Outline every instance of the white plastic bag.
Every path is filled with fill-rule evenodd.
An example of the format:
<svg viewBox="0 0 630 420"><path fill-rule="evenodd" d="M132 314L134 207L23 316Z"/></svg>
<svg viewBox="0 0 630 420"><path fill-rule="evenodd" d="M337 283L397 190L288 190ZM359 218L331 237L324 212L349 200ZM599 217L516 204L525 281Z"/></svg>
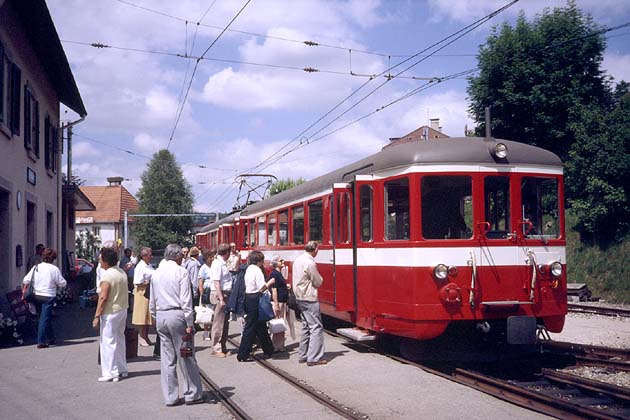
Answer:
<svg viewBox="0 0 630 420"><path fill-rule="evenodd" d="M213 319L213 316L214 312L212 308L208 307L201 306L197 306L195 307L196 317L196 323L201 324L211 324Z"/></svg>
<svg viewBox="0 0 630 420"><path fill-rule="evenodd" d="M276 318L269 321L268 320L269 329L272 335L273 334L281 333L285 331L286 331L286 326L284 320L281 318Z"/></svg>

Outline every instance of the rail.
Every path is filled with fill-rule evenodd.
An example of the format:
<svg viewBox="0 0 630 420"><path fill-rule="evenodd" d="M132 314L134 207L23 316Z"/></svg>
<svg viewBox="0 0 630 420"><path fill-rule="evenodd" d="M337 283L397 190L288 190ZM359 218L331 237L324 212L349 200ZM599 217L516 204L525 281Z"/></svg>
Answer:
<svg viewBox="0 0 630 420"><path fill-rule="evenodd" d="M235 418L239 420L253 420L253 417L249 416L243 409L230 398L228 394L221 389L215 382L211 380L207 374L200 369L200 373L202 381L209 389L230 413Z"/></svg>
<svg viewBox="0 0 630 420"><path fill-rule="evenodd" d="M594 314L598 315L609 316L626 317L630 317L630 310L627 309L608 307L590 306L592 305L575 304L569 303L567 307L570 312Z"/></svg>

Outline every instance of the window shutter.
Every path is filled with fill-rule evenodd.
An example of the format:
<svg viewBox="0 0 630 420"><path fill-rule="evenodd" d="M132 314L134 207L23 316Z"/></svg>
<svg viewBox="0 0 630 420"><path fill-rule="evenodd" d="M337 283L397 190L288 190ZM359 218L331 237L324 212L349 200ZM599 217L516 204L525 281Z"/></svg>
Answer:
<svg viewBox="0 0 630 420"><path fill-rule="evenodd" d="M52 169L51 162L52 139L51 132L50 117L46 116L45 120L44 129L44 146L45 150L44 151L45 165L46 169Z"/></svg>
<svg viewBox="0 0 630 420"><path fill-rule="evenodd" d="M10 127L13 134L18 135L20 134L20 107L21 85L21 70L15 63L11 63L11 100L9 105L11 108L11 116Z"/></svg>
<svg viewBox="0 0 630 420"><path fill-rule="evenodd" d="M58 165L57 157L59 141L58 137L59 135L59 131L57 127L53 127L52 136L53 143L52 152L52 170L56 173L58 169L57 165ZM74 221L74 218L70 219Z"/></svg>
<svg viewBox="0 0 630 420"><path fill-rule="evenodd" d="M33 104L32 127L32 144L35 155L39 158L40 156L40 135L39 112L39 104L37 100L32 99Z"/></svg>
<svg viewBox="0 0 630 420"><path fill-rule="evenodd" d="M0 42L0 123L5 123L6 119L4 108L5 102L5 76L4 78L5 72L5 68L4 47Z"/></svg>
<svg viewBox="0 0 630 420"><path fill-rule="evenodd" d="M31 127L31 95L29 89L25 84L24 89L24 132L23 136L24 142L24 147L28 150L32 149L32 141L31 136L32 132Z"/></svg>

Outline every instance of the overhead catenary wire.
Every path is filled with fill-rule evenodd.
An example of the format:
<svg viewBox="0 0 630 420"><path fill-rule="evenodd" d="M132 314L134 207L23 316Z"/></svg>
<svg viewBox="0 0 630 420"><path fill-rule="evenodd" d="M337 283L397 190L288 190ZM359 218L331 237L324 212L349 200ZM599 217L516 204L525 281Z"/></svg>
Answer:
<svg viewBox="0 0 630 420"><path fill-rule="evenodd" d="M302 67L267 63L260 63L240 60L211 57L202 57L191 55L185 55L178 53L136 48L116 46L97 42L87 42L68 40L61 40L66 43L89 46L94 48L103 49L111 49L175 57L189 60L189 62L193 60L200 60L261 67L298 71L313 74L317 73L348 76L372 79L377 77L381 77L385 78L390 76L383 74L379 75L375 74L363 74L345 70L337 70L318 68L311 66ZM399 79L422 80L428 80L435 77L423 76L400 76ZM474 54L463 54L459 56L474 56ZM181 89L183 94L185 82Z"/></svg>
<svg viewBox="0 0 630 420"><path fill-rule="evenodd" d="M166 149L168 150L171 144L185 106L187 98L191 88L194 77L200 61L222 36L225 32L234 22L240 15L249 4L252 0L246 0L246 1L236 14L231 20L226 27L214 40L206 49L200 57L196 60L185 95L179 108L173 129L172 129Z"/></svg>
<svg viewBox="0 0 630 420"><path fill-rule="evenodd" d="M227 27L223 27L207 24L203 24L197 23L201 26L213 29L227 31L240 34L281 41L302 44L311 47L319 47L343 50L347 51L347 50L351 49L356 52L375 56L400 58L409 57L409 55L388 53L371 51L357 48L339 45L334 45L318 41L292 39L287 37L273 36L249 31L239 30ZM152 13L183 22L190 22L190 20L154 9L139 5L126 0L115 0L121 3Z"/></svg>
<svg viewBox="0 0 630 420"><path fill-rule="evenodd" d="M428 58L433 54L441 50L488 21L495 16L517 3L520 0L512 0L511 2L440 40L425 48L406 59L380 73L379 76L388 73L426 52L435 48L437 49L399 72L391 77L386 78L386 80L366 95L313 134L311 134L311 137L328 127L352 109L353 109L386 84ZM254 171L271 160L278 154L302 137L312 128L327 117L366 86L372 79L368 80L339 102L331 109L288 142L257 165L249 170ZM438 48L440 44L445 44Z"/></svg>

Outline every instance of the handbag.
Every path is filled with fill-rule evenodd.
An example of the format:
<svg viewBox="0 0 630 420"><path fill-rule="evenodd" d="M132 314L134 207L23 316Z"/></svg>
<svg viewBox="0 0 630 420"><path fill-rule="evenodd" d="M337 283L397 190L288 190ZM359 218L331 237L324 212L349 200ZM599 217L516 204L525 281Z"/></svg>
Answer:
<svg viewBox="0 0 630 420"><path fill-rule="evenodd" d="M288 293L287 304L288 308L293 310L296 311L298 310L297 301L295 294L292 289L288 289Z"/></svg>
<svg viewBox="0 0 630 420"><path fill-rule="evenodd" d="M195 307L196 317L196 323L201 324L211 324L213 319L214 312L212 308L207 307L203 306L197 306Z"/></svg>
<svg viewBox="0 0 630 420"><path fill-rule="evenodd" d="M284 319L280 318L276 318L268 321L269 329L272 335L273 334L281 333L286 331L286 327Z"/></svg>
<svg viewBox="0 0 630 420"><path fill-rule="evenodd" d="M272 308L270 295L267 293L262 293L259 298L258 319L260 321L268 321L275 318L275 315Z"/></svg>
<svg viewBox="0 0 630 420"><path fill-rule="evenodd" d="M143 294L146 299L150 299L151 285L151 283L150 283L148 284L147 284Z"/></svg>
<svg viewBox="0 0 630 420"><path fill-rule="evenodd" d="M33 269L28 287L24 294L24 300L30 303L34 302L35 300L34 276L38 269L38 265L35 265L34 269Z"/></svg>

